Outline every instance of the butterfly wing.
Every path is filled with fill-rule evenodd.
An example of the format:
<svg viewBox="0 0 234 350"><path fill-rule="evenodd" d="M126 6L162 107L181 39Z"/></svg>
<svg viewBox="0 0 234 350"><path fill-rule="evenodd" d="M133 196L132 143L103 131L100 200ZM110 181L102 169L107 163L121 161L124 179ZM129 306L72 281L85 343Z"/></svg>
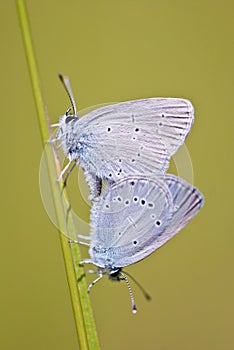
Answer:
<svg viewBox="0 0 234 350"><path fill-rule="evenodd" d="M193 120L194 113L192 104L188 100L175 98L148 98L109 105L97 109L90 112L78 120L62 118L61 121L60 132L58 132L59 138L65 153L71 159L76 159L85 172L90 184L90 175L94 180L96 177L114 182L124 177L141 173L145 175L150 174L161 174L165 172L169 165L169 159L177 150L184 141L190 130Z"/></svg>
<svg viewBox="0 0 234 350"><path fill-rule="evenodd" d="M130 198L134 201L133 197L146 198L147 204L143 209L139 206L130 205L130 212L125 210L123 206L120 207L119 215L106 215L105 206L110 204L112 200L109 191L100 204L99 212L94 213L96 215L93 235L93 247L95 247L95 253L98 252L97 246L101 247L101 254L94 255L91 247L90 253L95 262L100 262L108 264L102 260L105 256L115 267L122 267L142 260L164 244L183 228L197 213L203 204L203 196L197 189L183 180L173 175L166 175L162 180L156 180L156 185L153 184L153 180L145 179L149 192L141 193L140 189L139 182L134 193L126 191L126 198ZM148 205L151 202L156 210L155 213ZM121 184L119 183L114 186L119 192ZM128 186L124 183L124 192ZM155 224L160 221L160 225ZM122 234L118 237L120 231ZM104 254L102 249L106 250ZM152 214L155 215L152 219Z"/></svg>
<svg viewBox="0 0 234 350"><path fill-rule="evenodd" d="M173 212L173 206L171 194L166 185L161 181L157 179L149 179L143 176L136 176L121 180L107 188L106 192L93 205L91 216L91 244L89 252L92 259L95 263L102 267L108 267L112 266L119 267L126 266L142 259L144 254L149 255L152 249L152 244L165 230L170 221L171 216Z"/></svg>
<svg viewBox="0 0 234 350"><path fill-rule="evenodd" d="M204 204L204 198L200 191L196 188L182 179L176 176L170 174L166 174L164 178L171 193L173 199L174 207L174 212L169 224L165 232L161 237L158 244L160 244L157 248L173 237L177 233L195 216Z"/></svg>
<svg viewBox="0 0 234 350"><path fill-rule="evenodd" d="M177 98L148 98L146 99L142 99L118 103L99 108L85 115L86 123L97 123L100 121L106 125L113 123L121 124L132 123L135 128L138 124L149 125L155 133L160 135L166 145L170 155L174 154L178 148L184 141L191 128L194 117L194 110L190 101L185 99Z"/></svg>

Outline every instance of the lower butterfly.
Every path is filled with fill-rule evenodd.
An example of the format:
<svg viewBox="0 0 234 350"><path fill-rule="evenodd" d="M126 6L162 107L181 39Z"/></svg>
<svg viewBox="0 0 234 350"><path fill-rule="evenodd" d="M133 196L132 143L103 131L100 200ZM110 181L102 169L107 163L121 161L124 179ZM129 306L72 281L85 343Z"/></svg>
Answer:
<svg viewBox="0 0 234 350"><path fill-rule="evenodd" d="M122 179L106 188L97 201L95 201L91 210L91 230L89 248L90 259L85 259L80 263L85 264L94 264L98 269L90 272L100 275L89 286L88 290L101 279L103 275L107 275L111 280L125 280L129 289L132 305L132 311L136 313L136 307L131 288L126 275L122 270L123 267L133 264L147 257L178 233L197 213L203 205L203 196L196 188L180 178L166 173L163 177L152 178L144 176L132 176ZM82 242L72 241L76 243Z"/></svg>

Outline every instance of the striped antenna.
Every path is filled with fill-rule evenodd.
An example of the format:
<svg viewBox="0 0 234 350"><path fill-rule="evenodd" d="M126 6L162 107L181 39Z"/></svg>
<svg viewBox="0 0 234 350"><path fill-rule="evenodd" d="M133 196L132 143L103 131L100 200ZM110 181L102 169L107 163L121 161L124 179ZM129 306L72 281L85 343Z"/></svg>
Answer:
<svg viewBox="0 0 234 350"><path fill-rule="evenodd" d="M77 114L77 110L75 100L73 95L71 86L70 81L68 76L64 76L60 73L59 72L58 76L64 87L67 93L71 103L73 110L74 114L78 119Z"/></svg>

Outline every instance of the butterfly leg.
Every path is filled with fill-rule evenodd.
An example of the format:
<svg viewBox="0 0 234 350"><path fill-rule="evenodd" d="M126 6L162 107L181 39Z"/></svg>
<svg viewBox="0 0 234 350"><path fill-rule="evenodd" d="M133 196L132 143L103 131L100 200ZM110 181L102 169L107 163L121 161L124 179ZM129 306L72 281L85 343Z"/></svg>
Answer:
<svg viewBox="0 0 234 350"><path fill-rule="evenodd" d="M90 247L88 246L90 246L89 243L75 240L68 240L68 243L73 243L82 245Z"/></svg>
<svg viewBox="0 0 234 350"><path fill-rule="evenodd" d="M82 235L78 234L77 237L85 240L91 240L91 237L89 236Z"/></svg>
<svg viewBox="0 0 234 350"><path fill-rule="evenodd" d="M92 264L98 267L99 267L99 265L91 260L92 259L84 259L78 263L80 264L78 265L91 264Z"/></svg>
<svg viewBox="0 0 234 350"><path fill-rule="evenodd" d="M57 180L58 182L61 181L62 178L64 174L69 167L72 161L71 159L61 172Z"/></svg>
<svg viewBox="0 0 234 350"><path fill-rule="evenodd" d="M87 289L88 292L90 292L91 288L99 281L100 281L103 276L102 271L97 272L99 273L99 277L98 277L91 283L89 285Z"/></svg>
<svg viewBox="0 0 234 350"><path fill-rule="evenodd" d="M71 173L75 167L76 165L76 161L75 161L71 168L70 168L66 174L66 176L65 176L63 184L64 188L66 187L67 183L67 181Z"/></svg>

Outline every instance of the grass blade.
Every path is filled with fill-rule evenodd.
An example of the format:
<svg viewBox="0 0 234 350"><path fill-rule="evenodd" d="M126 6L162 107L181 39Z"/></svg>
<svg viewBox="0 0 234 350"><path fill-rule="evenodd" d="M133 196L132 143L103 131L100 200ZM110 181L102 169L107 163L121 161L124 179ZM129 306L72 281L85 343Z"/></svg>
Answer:
<svg viewBox="0 0 234 350"><path fill-rule="evenodd" d="M86 279L83 277L77 285L77 281L83 274L83 268L77 264L81 259L78 245L74 244L70 247L66 236L59 232L66 270L76 327L80 349L85 350L98 350L100 349L96 330L91 307L87 291ZM46 109L43 100L39 81L39 77L32 42L28 17L24 0L16 0L17 9L25 50L28 67L35 101L43 146L45 141L49 139L49 134L48 121L46 117ZM47 155L47 165L50 178L52 192L57 219L60 226L58 227L63 227L65 217L69 206L66 195L61 197L61 184L56 183L55 180L60 170L60 165L53 153ZM75 228L70 214L68 216L66 227L70 234L75 236Z"/></svg>

